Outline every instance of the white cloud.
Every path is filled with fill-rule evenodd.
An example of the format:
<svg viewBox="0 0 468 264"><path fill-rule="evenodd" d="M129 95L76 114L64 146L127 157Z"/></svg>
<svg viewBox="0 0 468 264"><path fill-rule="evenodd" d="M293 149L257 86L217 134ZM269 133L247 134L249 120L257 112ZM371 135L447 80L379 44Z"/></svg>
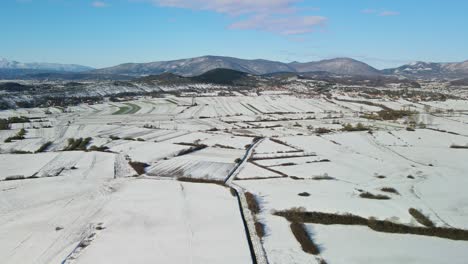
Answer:
<svg viewBox="0 0 468 264"><path fill-rule="evenodd" d="M98 8L103 8L108 6L108 4L104 2L100 1L95 1L91 3L92 6Z"/></svg>
<svg viewBox="0 0 468 264"><path fill-rule="evenodd" d="M159 6L167 7L183 8L204 11L210 11L235 17L238 17L239 20L231 24L228 28L233 29L258 30L282 34L283 35L297 35L312 32L316 27L326 25L327 18L319 16L307 16L298 14L299 9L295 5L303 0L147 0ZM302 8L299 10L317 11L317 8L310 9L306 8Z"/></svg>
<svg viewBox="0 0 468 264"><path fill-rule="evenodd" d="M365 9L360 11L363 13L366 14L373 14L377 12L375 9Z"/></svg>
<svg viewBox="0 0 468 264"><path fill-rule="evenodd" d="M379 16L395 16L400 15L400 12L392 11L383 11L379 13Z"/></svg>
<svg viewBox="0 0 468 264"><path fill-rule="evenodd" d="M160 6L195 9L196 10L207 10L230 15L237 15L257 13L291 13L296 11L294 4L301 1L299 0L150 0L154 3Z"/></svg>
<svg viewBox="0 0 468 264"><path fill-rule="evenodd" d="M279 33L283 35L294 35L308 33L313 31L317 26L322 26L326 24L327 18L319 16L305 16L293 17L289 16L285 17L273 17L265 15L257 15L244 20L239 21L234 23L229 27L232 29L252 29L266 31L275 33Z"/></svg>

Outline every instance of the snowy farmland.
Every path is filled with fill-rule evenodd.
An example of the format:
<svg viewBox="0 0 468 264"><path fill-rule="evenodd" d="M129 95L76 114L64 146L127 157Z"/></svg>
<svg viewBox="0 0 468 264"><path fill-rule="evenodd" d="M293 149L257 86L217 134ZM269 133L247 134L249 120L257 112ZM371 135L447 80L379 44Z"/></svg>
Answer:
<svg viewBox="0 0 468 264"><path fill-rule="evenodd" d="M0 112L0 119L6 124L0 132L0 263L14 263L258 263L282 264L295 263L468 263L468 105L465 100L423 101L384 97L368 99L355 94L333 94L329 96L299 96L265 92L264 95L220 97L206 95L196 98L168 96L160 98L138 97L128 101L61 107L18 109Z"/></svg>

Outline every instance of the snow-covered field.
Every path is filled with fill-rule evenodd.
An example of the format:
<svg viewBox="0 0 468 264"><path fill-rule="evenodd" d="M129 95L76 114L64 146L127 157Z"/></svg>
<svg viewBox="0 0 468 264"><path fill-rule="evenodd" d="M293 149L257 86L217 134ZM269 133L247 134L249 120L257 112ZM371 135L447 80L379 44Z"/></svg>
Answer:
<svg viewBox="0 0 468 264"><path fill-rule="evenodd" d="M0 112L0 118L29 117L26 121L12 123L9 130L0 130L0 263L253 263L252 256L260 263L280 264L297 263L412 263L465 263L468 258L468 241L411 234L393 234L374 231L366 226L305 224L307 235L320 247L320 254L314 255L304 251L290 228L290 221L273 213L294 208L298 211L337 214L351 214L368 219L383 220L411 227L427 228L408 212L410 208L416 209L431 220L436 227L468 230L468 104L462 100L421 102L404 99L378 98L369 99L341 93L330 97L302 97L272 92L257 96L212 97L207 94L201 97L136 98L132 101L73 106L8 110ZM394 120L365 119L387 109L418 111ZM249 199L244 199L244 193L252 194L260 208L260 212L250 211ZM262 223L264 234L261 238L252 227ZM363 128L358 131L342 131L346 124Z"/></svg>

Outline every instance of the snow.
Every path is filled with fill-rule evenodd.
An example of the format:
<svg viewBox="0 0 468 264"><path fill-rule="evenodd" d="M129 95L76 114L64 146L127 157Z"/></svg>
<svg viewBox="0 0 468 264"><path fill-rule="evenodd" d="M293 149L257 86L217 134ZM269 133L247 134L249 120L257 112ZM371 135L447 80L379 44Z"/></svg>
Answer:
<svg viewBox="0 0 468 264"><path fill-rule="evenodd" d="M133 141L129 141L119 140L107 145L111 151L115 152L124 153L129 156L131 160L140 162L149 163L155 162L164 158L174 156L180 152L189 148L190 147L166 143L143 142Z"/></svg>
<svg viewBox="0 0 468 264"><path fill-rule="evenodd" d="M248 162L241 172L237 175L236 174L236 179L249 179L266 178L277 177L281 177L283 176L277 173L260 167L256 165Z"/></svg>
<svg viewBox="0 0 468 264"><path fill-rule="evenodd" d="M422 226L408 212L408 208L416 208L430 218L436 226L468 229L468 176L467 149L450 149L451 145L467 145L468 104L461 99L436 102L386 97L368 99L356 93L333 91L331 100L311 94L293 95L273 91L260 95L245 96L244 90L231 97L212 96L217 92L210 90L203 94L162 98L139 97L129 102L71 106L63 109L54 107L0 111L0 117L21 116L40 117L41 121L13 125L11 130L0 130L0 258L2 263L61 263L66 257L69 263L251 263L250 254L238 202L228 188L206 183L197 184L177 181L178 176L223 181L231 174L228 184L240 193L249 192L255 195L262 209L256 216L244 211L251 226L255 220L265 224L266 233L261 244L255 242L255 250L264 248L270 264L318 263L318 258L304 252L292 234L287 219L272 215L272 211L301 207L308 211L344 214L348 213L415 226ZM307 224L308 230L323 249L321 257L329 263L444 263L447 259L460 264L466 259L466 242L410 235L395 235L375 232L365 227ZM415 119L426 124L427 129L406 130L407 119L392 121L372 121L361 118L356 111L373 112L381 108L363 104L339 101L332 97L381 104L394 109L410 107L420 112ZM109 147L108 152L76 151L62 151L70 138L83 138L92 137L90 145ZM360 123L374 127L372 132L342 132L342 123ZM147 163L146 174L135 178L136 172L129 164L129 160ZM23 127L27 129L26 139L8 143L2 142ZM45 153L27 154L12 154L15 150L34 152L48 140L54 143ZM359 196L363 192L390 196L388 200L363 199ZM121 106L135 105L138 110L113 116ZM330 134L317 135L314 130L320 127L334 129ZM258 136L262 138L250 152L245 149ZM187 153L183 151L203 144L206 148ZM384 187L395 188L399 194L383 192ZM351 243L342 237L359 238L359 243ZM94 92L109 93L110 86ZM11 180L21 175L25 180ZM431 113L426 113L427 105L431 106ZM299 196L305 191L311 196ZM192 105L193 95L197 105Z"/></svg>
<svg viewBox="0 0 468 264"><path fill-rule="evenodd" d="M94 219L95 224L101 223L105 229L96 232L96 236L89 246L77 255L77 259L66 262L79 264L94 263L214 263L251 263L250 254L236 199L229 193L228 189L214 185L183 183L172 181L159 181L143 179L131 182L125 185L99 213Z"/></svg>
<svg viewBox="0 0 468 264"><path fill-rule="evenodd" d="M296 151L298 150L291 147L286 146L286 145L275 142L268 138L269 139L264 140L260 145L256 147L255 152L258 153L268 153L287 152Z"/></svg>
<svg viewBox="0 0 468 264"><path fill-rule="evenodd" d="M467 246L468 242L464 241L455 241L431 237L412 235L389 234L376 232L366 227L356 226L344 226L338 225L328 226L307 224L309 233L313 235L315 241L321 245L322 252L321 255L328 263L365 264L382 263L386 264L397 263L409 263L413 264L420 263L434 264L439 263L465 263L468 256ZM355 243L354 238L358 238L360 243Z"/></svg>
<svg viewBox="0 0 468 264"><path fill-rule="evenodd" d="M4 179L10 176L21 176L28 177L32 176L53 159L59 154L55 153L41 153L36 155L20 154L0 154L0 168L2 168L0 175L0 179ZM24 165L27 164L27 166Z"/></svg>

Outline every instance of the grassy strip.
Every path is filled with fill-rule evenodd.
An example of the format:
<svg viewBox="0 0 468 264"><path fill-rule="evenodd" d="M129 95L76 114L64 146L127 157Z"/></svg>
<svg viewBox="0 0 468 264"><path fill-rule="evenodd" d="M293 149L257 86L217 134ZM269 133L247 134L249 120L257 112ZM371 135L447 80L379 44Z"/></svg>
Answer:
<svg viewBox="0 0 468 264"><path fill-rule="evenodd" d="M202 144L198 144L188 149L182 150L175 156L177 157L189 154L194 152L199 151L208 147L207 145Z"/></svg>
<svg viewBox="0 0 468 264"><path fill-rule="evenodd" d="M330 176L324 175L322 176L316 176L311 179L315 180L336 180L336 179Z"/></svg>
<svg viewBox="0 0 468 264"><path fill-rule="evenodd" d="M93 145L87 150L91 151L104 152L112 152L108 149L110 148L106 146L99 146Z"/></svg>
<svg viewBox="0 0 468 264"><path fill-rule="evenodd" d="M17 134L11 137L9 137L3 142L8 143L9 143L13 141L14 140L21 140L25 139L25 136L27 132L23 127Z"/></svg>
<svg viewBox="0 0 468 264"><path fill-rule="evenodd" d="M402 234L409 234L427 236L436 237L454 240L461 240L468 241L468 230L454 228L436 227L428 227L410 226L392 222L385 220L377 220L372 218L368 219L358 216L350 214L346 214L342 215L317 212L307 212L297 209L292 209L290 210L274 212L275 215L284 217L292 222L310 223L328 225L355 225L366 226L373 230L378 232Z"/></svg>
<svg viewBox="0 0 468 264"><path fill-rule="evenodd" d="M122 115L127 113L130 109L130 107L124 106L123 107L119 107L119 110L113 113L112 115Z"/></svg>
<svg viewBox="0 0 468 264"><path fill-rule="evenodd" d="M130 103L126 103L126 106L127 104L130 108L130 110L125 114L134 114L138 112L140 109L141 111L141 107L138 105Z"/></svg>
<svg viewBox="0 0 468 264"><path fill-rule="evenodd" d="M7 119L0 119L0 130L9 130L10 128L10 124L21 123L27 123L31 121L30 118L22 116L18 117L11 117Z"/></svg>
<svg viewBox="0 0 468 264"><path fill-rule="evenodd" d="M198 178L182 177L178 177L177 180L183 182L200 183L217 184L217 185L226 186L222 180L209 179L205 178Z"/></svg>
<svg viewBox="0 0 468 264"><path fill-rule="evenodd" d="M414 208L410 208L409 211L409 212L416 220L418 222L423 225L427 227L435 227L435 225L429 217L428 217L418 210Z"/></svg>
<svg viewBox="0 0 468 264"><path fill-rule="evenodd" d="M457 149L468 149L468 145L463 145L465 146L461 145L454 145L454 144L450 146L450 148Z"/></svg>
<svg viewBox="0 0 468 264"><path fill-rule="evenodd" d="M63 151L71 151L80 150L84 151L87 150L87 146L88 146L92 139L92 138L89 137L84 139L82 138L74 139L76 138L69 138L68 141L68 146L63 149Z"/></svg>
<svg viewBox="0 0 468 264"><path fill-rule="evenodd" d="M387 200L391 199L390 197L386 195L378 194L376 195L369 192L364 192L359 195L362 198L368 199L383 200Z"/></svg>
<svg viewBox="0 0 468 264"><path fill-rule="evenodd" d="M303 155L281 155L269 157L261 157L255 158L257 157L250 158L250 160L258 161L259 160L264 160L281 159L297 158L304 157L315 157L318 155L314 154L305 154Z"/></svg>
<svg viewBox="0 0 468 264"><path fill-rule="evenodd" d="M382 192L392 193L395 194L399 194L399 193L395 188L389 187L384 187L380 189Z"/></svg>
<svg viewBox="0 0 468 264"><path fill-rule="evenodd" d="M53 143L54 142L49 141L45 143L37 150L36 149L36 153L41 153L46 151Z"/></svg>
<svg viewBox="0 0 468 264"><path fill-rule="evenodd" d="M141 107L135 104L130 103L126 103L124 104L128 106L124 106L118 108L120 109L112 114L113 115L119 115L134 114L141 110Z"/></svg>
<svg viewBox="0 0 468 264"><path fill-rule="evenodd" d="M354 100L344 99L334 98L335 100L344 102L348 102L353 103L366 105L379 107L383 109L383 110L392 111L392 109L382 104L380 104L368 101L358 100Z"/></svg>
<svg viewBox="0 0 468 264"><path fill-rule="evenodd" d="M296 222L292 222L290 225L291 230L294 235L296 239L300 244L304 252L309 253L315 255L319 255L320 253L320 249L314 242L308 233L304 224Z"/></svg>
<svg viewBox="0 0 468 264"><path fill-rule="evenodd" d="M361 123L357 123L354 127L352 124L348 123L348 124L343 125L342 131L350 132L361 131L370 131L371 129L371 128L366 126Z"/></svg>
<svg viewBox="0 0 468 264"><path fill-rule="evenodd" d="M378 112L377 111L377 115L371 114L365 114L360 117L373 120L395 120L410 116L416 114L416 112L407 110L382 110Z"/></svg>

